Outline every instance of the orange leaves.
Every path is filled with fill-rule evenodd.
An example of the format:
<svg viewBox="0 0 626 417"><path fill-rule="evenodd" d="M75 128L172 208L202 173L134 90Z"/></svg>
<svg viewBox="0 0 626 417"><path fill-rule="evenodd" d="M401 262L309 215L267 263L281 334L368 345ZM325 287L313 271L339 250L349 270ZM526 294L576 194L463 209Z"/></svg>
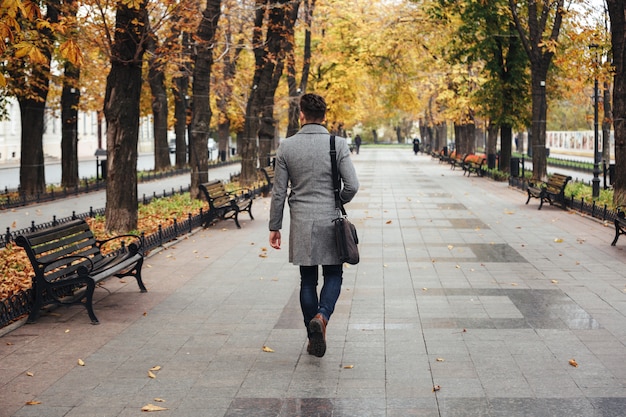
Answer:
<svg viewBox="0 0 626 417"><path fill-rule="evenodd" d="M29 42L20 42L15 45L15 57L19 59L28 58L34 63L42 64L46 64L47 60L46 56L42 53L40 49L33 44Z"/></svg>
<svg viewBox="0 0 626 417"><path fill-rule="evenodd" d="M62 44L59 48L60 53L63 58L69 61L74 65L78 67L82 66L83 62L83 56L77 43L73 40L68 40Z"/></svg>

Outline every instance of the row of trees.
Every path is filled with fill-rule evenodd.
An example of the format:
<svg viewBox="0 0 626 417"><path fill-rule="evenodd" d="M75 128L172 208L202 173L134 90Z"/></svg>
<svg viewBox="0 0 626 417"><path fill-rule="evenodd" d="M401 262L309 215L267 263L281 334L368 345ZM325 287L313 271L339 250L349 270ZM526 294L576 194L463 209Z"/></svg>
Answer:
<svg viewBox="0 0 626 417"><path fill-rule="evenodd" d="M444 147L449 124L453 124L457 148L462 152L473 152L477 126L485 125L488 132L487 153L495 153L499 136L502 166L506 171L514 132L530 128L535 178L546 176L545 136L548 104L570 102L572 109L588 98L589 80L599 76L606 92L610 90L609 68L615 70L614 112L621 115L625 109L622 55L614 52L603 66L597 65L591 43L608 52L624 44L624 1L606 0L611 21L612 49L602 19L592 19L585 0L489 0L416 0L402 2L351 0L118 0L112 3L101 0L9 0L0 4L0 82L3 92L0 108L7 97L15 97L20 104L22 122L21 189L28 195L45 190L42 138L46 109L59 109L62 122L63 185L71 187L78 181L76 113L80 110L96 111L106 119L107 167L107 230L124 232L137 226L136 164L139 117L149 113L153 114L156 170L169 166L167 131L176 133L176 165L190 165L192 193L208 178L207 142L211 131L217 133L220 152L225 154L229 136L236 135L242 160L242 180L252 182L256 177L256 170L275 145L279 125L288 136L297 131L297 100L305 90L323 93L329 104L329 127L339 133L358 125L375 139L378 126L387 125L397 132L398 138L407 137L413 126L419 125L421 137L435 148ZM616 124L616 200L626 199L626 165L622 165L626 127ZM610 126L609 100L605 100L605 125Z"/></svg>

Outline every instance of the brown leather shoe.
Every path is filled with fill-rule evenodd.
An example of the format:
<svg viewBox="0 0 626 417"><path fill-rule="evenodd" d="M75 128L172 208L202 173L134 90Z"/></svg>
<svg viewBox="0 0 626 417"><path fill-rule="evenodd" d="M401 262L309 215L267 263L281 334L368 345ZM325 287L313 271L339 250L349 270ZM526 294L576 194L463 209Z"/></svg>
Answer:
<svg viewBox="0 0 626 417"><path fill-rule="evenodd" d="M325 339L326 327L327 322L321 314L317 314L309 323L310 338L308 348L307 346L307 351L311 354L317 357L323 357L325 353L326 349L326 343Z"/></svg>

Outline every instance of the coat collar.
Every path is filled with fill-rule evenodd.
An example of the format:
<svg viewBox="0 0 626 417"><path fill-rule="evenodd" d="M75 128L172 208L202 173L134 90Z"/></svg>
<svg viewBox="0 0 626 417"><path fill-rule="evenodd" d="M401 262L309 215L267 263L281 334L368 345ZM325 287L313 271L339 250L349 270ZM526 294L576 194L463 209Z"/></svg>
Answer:
<svg viewBox="0 0 626 417"><path fill-rule="evenodd" d="M319 124L307 124L303 126L302 127L298 133L303 134L329 134L328 130L323 125Z"/></svg>

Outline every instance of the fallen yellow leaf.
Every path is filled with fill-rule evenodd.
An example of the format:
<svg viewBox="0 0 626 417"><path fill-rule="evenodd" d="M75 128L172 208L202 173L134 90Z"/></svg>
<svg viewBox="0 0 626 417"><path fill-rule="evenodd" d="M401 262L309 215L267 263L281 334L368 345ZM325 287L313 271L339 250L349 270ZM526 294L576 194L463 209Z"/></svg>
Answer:
<svg viewBox="0 0 626 417"><path fill-rule="evenodd" d="M158 366L155 366L151 368L150 367L150 371L157 371L161 370L161 366L157 365Z"/></svg>
<svg viewBox="0 0 626 417"><path fill-rule="evenodd" d="M166 408L162 407L151 404L150 404L143 406L141 409L142 412L147 412L160 411L169 410Z"/></svg>
<svg viewBox="0 0 626 417"><path fill-rule="evenodd" d="M446 360L443 358L436 358L436 361L439 362L443 362Z"/></svg>
<svg viewBox="0 0 626 417"><path fill-rule="evenodd" d="M275 351L269 347L264 345L262 349L264 352L268 352L271 353Z"/></svg>
<svg viewBox="0 0 626 417"><path fill-rule="evenodd" d="M85 362L81 359L79 358L77 362L79 366L85 366Z"/></svg>
<svg viewBox="0 0 626 417"><path fill-rule="evenodd" d="M555 238L554 241L556 243L562 243L563 241L563 239L561 238Z"/></svg>
<svg viewBox="0 0 626 417"><path fill-rule="evenodd" d="M40 401L32 400L27 402L24 404L29 405L37 405L42 403Z"/></svg>
<svg viewBox="0 0 626 417"><path fill-rule="evenodd" d="M439 385L435 385L433 388L433 392L439 391L441 388L441 386Z"/></svg>
<svg viewBox="0 0 626 417"><path fill-rule="evenodd" d="M552 282L550 283L557 284L558 282L558 280L554 279L550 281Z"/></svg>
<svg viewBox="0 0 626 417"><path fill-rule="evenodd" d="M391 224L392 222L393 221L389 220L385 223L387 224Z"/></svg>
<svg viewBox="0 0 626 417"><path fill-rule="evenodd" d="M154 401L157 402L167 402L163 399L159 398L154 398Z"/></svg>
<svg viewBox="0 0 626 417"><path fill-rule="evenodd" d="M155 379L156 377L156 376L152 371L148 371L148 377L153 378L151 379Z"/></svg>
<svg viewBox="0 0 626 417"><path fill-rule="evenodd" d="M342 368L347 369L353 369L354 367L354 365L346 365Z"/></svg>
<svg viewBox="0 0 626 417"><path fill-rule="evenodd" d="M30 377L34 376L34 373L29 371L25 373L27 374L26 375Z"/></svg>
<svg viewBox="0 0 626 417"><path fill-rule="evenodd" d="M571 359L569 362L570 365L574 367L578 367L578 364L575 359Z"/></svg>

